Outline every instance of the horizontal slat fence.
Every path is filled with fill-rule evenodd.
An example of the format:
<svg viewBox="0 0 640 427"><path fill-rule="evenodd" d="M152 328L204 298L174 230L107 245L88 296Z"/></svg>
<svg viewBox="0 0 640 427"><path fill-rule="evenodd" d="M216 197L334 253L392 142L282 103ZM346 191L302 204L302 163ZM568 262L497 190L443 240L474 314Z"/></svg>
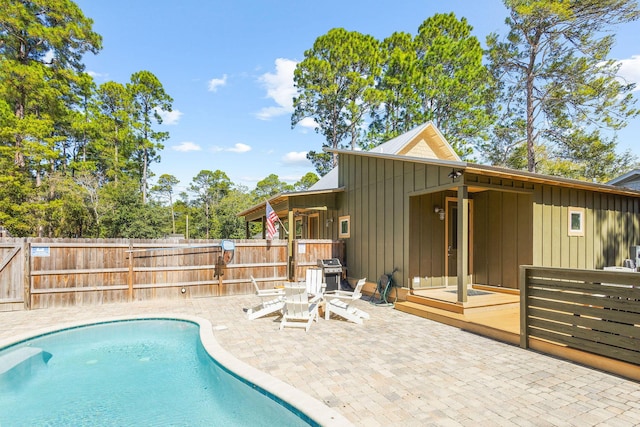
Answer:
<svg viewBox="0 0 640 427"><path fill-rule="evenodd" d="M233 260L221 269L219 263L223 254L219 240L207 240L49 239L34 238L28 239L2 238L0 242L0 275L0 309L39 308L159 299L233 295L254 293L254 289L249 276L255 277L262 287L270 287L288 280L288 249L286 240L234 240L235 248ZM308 242L308 256L334 255L336 242L325 240ZM307 261L294 269L304 278Z"/></svg>
<svg viewBox="0 0 640 427"><path fill-rule="evenodd" d="M521 313L521 347L528 348L531 338L537 339L633 364L640 365L640 273L615 271L549 268L522 266L520 271Z"/></svg>

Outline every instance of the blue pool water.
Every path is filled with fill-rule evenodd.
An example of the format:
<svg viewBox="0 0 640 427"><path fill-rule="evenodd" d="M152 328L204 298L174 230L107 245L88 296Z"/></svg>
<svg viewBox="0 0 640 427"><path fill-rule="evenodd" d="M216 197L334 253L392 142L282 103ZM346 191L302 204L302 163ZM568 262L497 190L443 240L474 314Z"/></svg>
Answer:
<svg viewBox="0 0 640 427"><path fill-rule="evenodd" d="M34 350L18 350L23 347L39 348L45 352L0 375L0 426L168 426L295 426L308 425L304 416L290 410L244 380L238 378L217 364L208 354L200 341L198 325L186 321L172 320L137 320L105 323L69 329L38 337L1 350L0 355L27 353Z"/></svg>

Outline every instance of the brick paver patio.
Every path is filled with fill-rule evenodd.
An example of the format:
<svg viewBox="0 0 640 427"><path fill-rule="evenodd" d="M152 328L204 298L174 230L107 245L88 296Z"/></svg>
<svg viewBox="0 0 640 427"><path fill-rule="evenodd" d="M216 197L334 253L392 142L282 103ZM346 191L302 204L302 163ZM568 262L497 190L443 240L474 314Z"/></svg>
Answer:
<svg viewBox="0 0 640 427"><path fill-rule="evenodd" d="M385 307L375 307L364 301L357 301L358 307L372 315L362 326L335 319L314 323L308 333L298 329L279 330L276 316L249 321L245 319L242 309L257 302L257 297L240 296L171 301L142 302L0 313L0 341L58 323L73 321L94 321L131 314L171 315L184 314L208 319L214 327L214 335L222 346L239 359L290 384L332 407L358 426L640 426L640 384L602 372L509 345Z"/></svg>

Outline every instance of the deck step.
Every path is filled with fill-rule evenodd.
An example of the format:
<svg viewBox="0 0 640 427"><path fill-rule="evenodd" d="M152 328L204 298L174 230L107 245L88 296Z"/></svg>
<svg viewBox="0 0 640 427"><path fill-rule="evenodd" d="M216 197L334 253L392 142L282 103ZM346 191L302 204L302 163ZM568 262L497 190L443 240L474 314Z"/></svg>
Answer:
<svg viewBox="0 0 640 427"><path fill-rule="evenodd" d="M487 321L486 314L475 315L471 317L419 303L408 301L404 301L395 303L395 309L410 314L455 327L500 341L515 345L519 345L519 333L513 328L508 328L497 326L495 321Z"/></svg>
<svg viewBox="0 0 640 427"><path fill-rule="evenodd" d="M407 295L406 298L407 302L410 302L451 312L460 314L464 314L464 307L461 305L454 302L450 302L432 298L425 297L417 295Z"/></svg>
<svg viewBox="0 0 640 427"><path fill-rule="evenodd" d="M403 301L395 303L395 309L403 312L436 321L442 323L448 324L452 326L461 327L464 322L465 318L463 314L457 313L443 309L441 309L410 301Z"/></svg>

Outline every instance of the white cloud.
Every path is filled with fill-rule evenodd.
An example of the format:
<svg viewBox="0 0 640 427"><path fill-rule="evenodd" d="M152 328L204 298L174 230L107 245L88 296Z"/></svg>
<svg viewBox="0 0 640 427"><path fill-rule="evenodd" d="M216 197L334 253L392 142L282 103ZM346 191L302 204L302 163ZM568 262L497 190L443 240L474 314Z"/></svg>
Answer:
<svg viewBox="0 0 640 427"><path fill-rule="evenodd" d="M227 81L227 74L224 74L222 78L214 78L208 81L208 90L212 92L216 92L218 88L226 85Z"/></svg>
<svg viewBox="0 0 640 427"><path fill-rule="evenodd" d="M163 124L168 125L176 125L183 114L180 110L165 111L157 107L156 110L162 119Z"/></svg>
<svg viewBox="0 0 640 427"><path fill-rule="evenodd" d="M286 164L308 164L308 160L306 156L308 152L290 152L284 155L282 159L282 162Z"/></svg>
<svg viewBox="0 0 640 427"><path fill-rule="evenodd" d="M294 71L298 62L289 59L279 58L274 61L276 69L275 73L266 73L260 76L259 80L267 91L267 97L273 100L278 105L263 108L255 115L262 120L268 120L276 116L293 113L293 98L296 94L296 90L294 84Z"/></svg>
<svg viewBox="0 0 640 427"><path fill-rule="evenodd" d="M54 53L52 50L48 50L44 56L43 58L43 62L46 64L51 64L54 59L55 58Z"/></svg>
<svg viewBox="0 0 640 427"><path fill-rule="evenodd" d="M102 80L106 81L108 78L108 74L104 73L100 73L93 71L89 70L88 72L87 70L87 74L96 80Z"/></svg>
<svg viewBox="0 0 640 427"><path fill-rule="evenodd" d="M243 153L246 152L251 151L252 148L248 145L241 143L237 143L231 148L227 149L227 151L239 153Z"/></svg>
<svg viewBox="0 0 640 427"><path fill-rule="evenodd" d="M241 143L237 143L232 147L226 147L228 148L223 147L215 146L211 148L211 151L216 152L222 152L222 151L238 153L244 153L252 150L252 147L248 145Z"/></svg>
<svg viewBox="0 0 640 427"><path fill-rule="evenodd" d="M621 66L619 70L619 75L628 83L635 83L636 85L634 91L640 90L640 55L632 55L632 57L628 59L624 59L620 61Z"/></svg>
<svg viewBox="0 0 640 427"><path fill-rule="evenodd" d="M184 141L177 145L175 145L171 147L174 151L185 152L196 151L200 151L201 147L197 144L188 141Z"/></svg>
<svg viewBox="0 0 640 427"><path fill-rule="evenodd" d="M307 117L303 119L296 125L304 128L314 130L318 125L316 121L313 118Z"/></svg>

